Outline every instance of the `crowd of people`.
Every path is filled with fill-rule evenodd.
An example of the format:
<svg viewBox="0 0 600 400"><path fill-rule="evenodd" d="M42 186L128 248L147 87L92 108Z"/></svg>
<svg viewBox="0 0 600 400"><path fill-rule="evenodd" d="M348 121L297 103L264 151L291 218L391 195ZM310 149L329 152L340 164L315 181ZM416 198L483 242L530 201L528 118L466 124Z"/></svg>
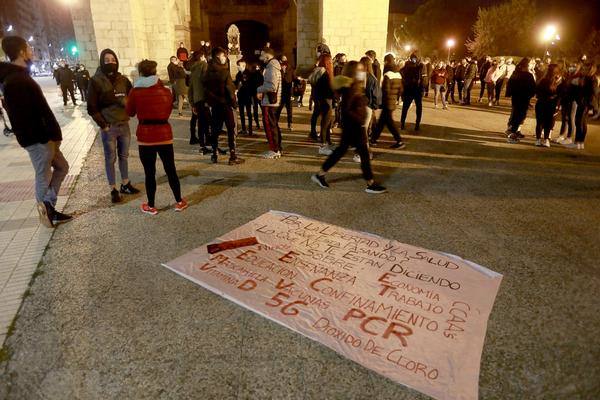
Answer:
<svg viewBox="0 0 600 400"><path fill-rule="evenodd" d="M156 157L160 157L175 199L175 211L183 211L189 205L182 196L175 163L172 129L169 120L174 107L182 118L186 102L192 112L190 120L190 145L199 145L200 154L210 155L212 164L228 154L228 164L234 166L244 163L237 150L236 139L238 135L252 136L263 127L269 149L262 156L269 160L283 157L284 139L279 121L285 109L288 131L293 131L293 103L302 108L307 85L311 86L308 108L311 112L309 138L318 144L317 153L327 157L319 171L310 178L322 188L329 188L325 175L350 149L354 149L353 160L360 164L368 193L385 193L386 189L374 180L371 164L373 146L377 146L383 130L387 128L394 139L391 149L405 148L402 137L410 107L415 106L414 132L419 132L423 110L423 99L432 93L434 107L447 111L452 104L471 105L471 92L480 83L478 102L485 102L490 107L498 106L503 93L511 99L511 112L506 133L509 143L518 143L524 136L521 129L535 96L536 145L549 147L556 116L560 112L562 123L556 142L577 149L584 148L588 114L598 119L598 68L584 59L572 63L522 59L515 64L512 58L490 57L432 62L429 58L420 58L416 51L404 60L387 53L381 65L374 50L368 50L360 60L349 61L344 53L333 54L323 42L316 47L316 63L306 78L299 76L285 55L278 56L268 44L261 50L259 61L237 57L234 67L226 49L203 42L200 49L190 53L182 42L167 67L169 82L161 81L155 60L142 60L137 67L139 76L133 83L120 73L117 54L108 48L101 52L99 66L92 77L82 64L73 70L63 62L54 74L66 105L69 98L76 104L74 89L78 88L90 115L100 129L105 159L105 169L112 203L121 201L121 196L139 193L129 180L128 165L130 138L129 118L138 117L136 134L139 154L145 174L146 201L140 207L144 213L155 215ZM60 151L61 131L38 86L29 75L27 67L31 62L31 50L24 39L12 36L3 39L2 46L11 62L0 64L0 83L4 88L6 107L18 141L28 151L36 173L36 196L42 221L51 226L71 218L55 210L56 194L69 168ZM227 136L228 150L219 147L219 137L224 130ZM342 129L339 143L334 143L331 132L338 127ZM401 106L399 125L394 119L394 111ZM118 161L120 179L118 186L115 165Z"/></svg>

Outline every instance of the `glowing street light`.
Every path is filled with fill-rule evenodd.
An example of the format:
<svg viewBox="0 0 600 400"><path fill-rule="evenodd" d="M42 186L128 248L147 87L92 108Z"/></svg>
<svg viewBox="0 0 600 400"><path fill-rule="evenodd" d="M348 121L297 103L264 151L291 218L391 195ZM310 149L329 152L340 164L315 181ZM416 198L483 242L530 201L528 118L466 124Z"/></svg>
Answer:
<svg viewBox="0 0 600 400"><path fill-rule="evenodd" d="M8 26L6 30L8 32L14 31L13 30L13 26L12 24Z"/></svg>
<svg viewBox="0 0 600 400"><path fill-rule="evenodd" d="M451 50L455 45L456 43L454 39L451 38L447 40L446 45L448 49L448 57L447 61L449 64L450 60L450 54Z"/></svg>
<svg viewBox="0 0 600 400"><path fill-rule="evenodd" d="M549 54L548 48L550 44L554 45L556 41L560 41L560 36L558 33L557 27L553 24L550 24L545 26L541 33L541 39L545 46L544 56L550 55Z"/></svg>
<svg viewBox="0 0 600 400"><path fill-rule="evenodd" d="M33 42L34 39L33 36L31 36L28 38L28 42Z"/></svg>
<svg viewBox="0 0 600 400"><path fill-rule="evenodd" d="M412 46L407 44L407 45L404 46L404 50L407 52L410 52L412 48Z"/></svg>

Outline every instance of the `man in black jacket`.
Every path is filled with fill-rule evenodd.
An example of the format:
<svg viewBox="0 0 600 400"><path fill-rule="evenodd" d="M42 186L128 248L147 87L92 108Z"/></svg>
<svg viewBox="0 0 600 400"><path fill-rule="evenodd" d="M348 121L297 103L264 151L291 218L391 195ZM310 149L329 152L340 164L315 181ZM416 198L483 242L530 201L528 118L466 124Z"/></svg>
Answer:
<svg viewBox="0 0 600 400"><path fill-rule="evenodd" d="M87 98L87 91L90 79L90 75L88 71L82 63L78 68L75 74L77 85L81 95L81 102L85 102Z"/></svg>
<svg viewBox="0 0 600 400"><path fill-rule="evenodd" d="M481 103L487 86L485 82L485 79L488 71L492 64L492 58L489 56L485 56L485 57L480 66L479 73L479 78L481 86L480 87L480 93L479 97L478 102Z"/></svg>
<svg viewBox="0 0 600 400"><path fill-rule="evenodd" d="M114 165L118 155L120 173L122 181L120 188L120 194L135 194L140 192L130 184L128 174L128 158L131 135L128 121L129 117L125 110L126 100L132 86L129 80L118 72L118 59L115 53L109 49L103 49L100 55L100 65L90 82L88 90L88 101L87 105L88 113L100 127L105 159L105 167L108 181L111 191L111 201L115 203L120 202L121 198L116 187L115 167Z"/></svg>
<svg viewBox="0 0 600 400"><path fill-rule="evenodd" d="M376 57L376 53L374 50L370 50L365 53L366 56L370 58L372 62L373 74L376 78L378 82L381 82L382 74L382 72L380 64Z"/></svg>
<svg viewBox="0 0 600 400"><path fill-rule="evenodd" d="M233 109L238 107L235 95L235 87L231 78L230 71L224 49L217 47L212 51L212 59L209 64L203 79L206 103L210 106L212 117L211 130L212 148L213 152L211 159L213 163L218 163L218 139L224 123L227 129L229 148L230 152L229 165L235 165L243 163L243 159L237 157L235 137L236 137L235 126L235 119Z"/></svg>
<svg viewBox="0 0 600 400"><path fill-rule="evenodd" d="M77 105L74 93L74 83L75 77L73 72L65 62L61 60L60 66L57 71L57 80L59 83L62 91L63 99L64 106L67 106L68 94L70 95L72 101L74 106Z"/></svg>
<svg viewBox="0 0 600 400"><path fill-rule="evenodd" d="M11 63L0 63L0 83L3 87L7 112L18 143L28 152L35 171L35 191L38 211L41 223L48 227L52 227L59 223L68 221L72 218L55 210L58 195L61 185L69 170L69 166L60 149L62 135L60 127L48 105L40 87L30 76L28 69L33 57L32 49L22 37L10 36L2 39L2 49L10 59Z"/></svg>
<svg viewBox="0 0 600 400"><path fill-rule="evenodd" d="M462 102L463 98L463 89L465 81L466 69L467 63L466 59L462 59L459 65L456 66L454 76L454 80L457 87L458 94L459 98L459 102Z"/></svg>
<svg viewBox="0 0 600 400"><path fill-rule="evenodd" d="M405 123L408 111L413 100L415 102L416 110L416 116L415 131L419 131L422 114L423 80L426 75L423 64L418 60L417 55L413 53L402 69L401 74L403 78L404 87L404 91L402 95L403 103L401 118L401 130L405 130Z"/></svg>

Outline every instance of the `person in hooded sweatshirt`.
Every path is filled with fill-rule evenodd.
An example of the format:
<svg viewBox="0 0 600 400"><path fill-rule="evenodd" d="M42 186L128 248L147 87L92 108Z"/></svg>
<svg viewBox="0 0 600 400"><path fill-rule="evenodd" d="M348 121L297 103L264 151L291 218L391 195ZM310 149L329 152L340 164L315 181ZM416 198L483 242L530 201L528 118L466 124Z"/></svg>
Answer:
<svg viewBox="0 0 600 400"><path fill-rule="evenodd" d="M83 64L79 65L75 74L77 85L81 95L81 102L85 102L87 98L87 92L89 84L90 79L90 75L88 71Z"/></svg>
<svg viewBox="0 0 600 400"><path fill-rule="evenodd" d="M203 84L206 102L211 109L211 128L212 150L211 162L217 163L219 150L218 145L219 136L224 123L227 130L229 152L230 150L229 165L236 165L241 164L245 161L237 156L236 149L236 126L234 110L237 106L237 102L235 94L235 87L232 80L226 54L223 48L217 47L212 50L212 58L203 79Z"/></svg>
<svg viewBox="0 0 600 400"><path fill-rule="evenodd" d="M9 36L2 39L2 49L9 59L10 63L0 62L0 84L3 88L4 98L7 113L17 141L28 153L35 172L35 193L40 221L44 226L53 227L57 224L70 220L71 216L58 212L55 208L61 185L69 170L69 166L60 149L62 138L61 129L45 98L41 89L29 74L29 68L33 59L33 50L22 37L15 36Z"/></svg>
<svg viewBox="0 0 600 400"><path fill-rule="evenodd" d="M263 119L263 125L269 145L269 151L262 155L268 159L276 159L281 157L282 145L282 135L277 121L276 110L281 101L282 87L281 65L278 60L274 57L275 53L273 49L269 48L264 48L261 52L260 59L265 65L263 73L263 84L257 88L257 94L261 104Z"/></svg>
<svg viewBox="0 0 600 400"><path fill-rule="evenodd" d="M110 49L103 49L100 55L100 65L95 74L90 81L88 92L87 112L100 128L105 160L105 167L112 203L121 202L120 194L136 194L140 191L131 185L128 173L128 159L131 136L129 125L129 118L125 109L127 97L132 87L131 81L118 72L119 65L116 53ZM115 163L118 159L121 178L120 191L116 187L116 178Z"/></svg>
<svg viewBox="0 0 600 400"><path fill-rule="evenodd" d="M558 106L559 98L558 87L562 79L559 68L557 64L550 64L546 71L546 75L537 83L536 92L537 101L535 105L536 123L536 146L550 147L550 132L553 130L555 122L555 113ZM545 135L542 141L542 132Z"/></svg>
<svg viewBox="0 0 600 400"><path fill-rule="evenodd" d="M393 118L393 113L396 108L396 103L398 96L402 94L402 77L399 72L399 68L393 59L389 60L386 59L384 70L385 70L382 86L382 110L376 126L374 127L371 138L371 144L375 146L384 128L386 126L396 141L390 148L395 149L401 149L405 147L399 131Z"/></svg>
<svg viewBox="0 0 600 400"><path fill-rule="evenodd" d="M287 121L287 129L291 132L293 129L292 124L293 118L292 99L294 82L298 81L295 70L288 62L287 57L283 56L282 55L280 63L282 70L282 97L281 102L276 111L277 120L279 121L282 112L284 108L286 109Z"/></svg>
<svg viewBox="0 0 600 400"><path fill-rule="evenodd" d="M418 59L415 53L413 53L400 72L403 78L404 88L402 98L403 102L401 118L401 130L405 130L405 121L411 104L414 100L416 108L416 116L415 131L419 131L422 114L422 107L424 66Z"/></svg>
<svg viewBox="0 0 600 400"><path fill-rule="evenodd" d="M507 96L511 97L511 103L512 107L507 129L508 143L518 143L524 136L520 131L520 127L526 119L527 113L531 98L535 95L536 83L534 77L528 70L530 60L524 57L518 64L507 85Z"/></svg>
<svg viewBox="0 0 600 400"><path fill-rule="evenodd" d="M172 92L164 86L157 75L157 62L149 60L143 60L137 65L140 77L135 83L129 94L126 107L126 112L130 117L137 116L139 121L136 133L139 149L139 156L144 169L146 192L148 201L141 204L141 212L155 216L159 211L155 208L156 176L156 157L159 156L161 160L176 202L174 210L179 212L185 210L188 206L186 200L182 198L180 184L175 165L174 156L172 128L168 120L171 113L172 103Z"/></svg>
<svg viewBox="0 0 600 400"><path fill-rule="evenodd" d="M59 83L62 93L64 106L67 106L68 98L69 94L74 106L78 105L77 104L74 92L74 84L75 76L73 72L65 62L61 61L57 70L57 80Z"/></svg>

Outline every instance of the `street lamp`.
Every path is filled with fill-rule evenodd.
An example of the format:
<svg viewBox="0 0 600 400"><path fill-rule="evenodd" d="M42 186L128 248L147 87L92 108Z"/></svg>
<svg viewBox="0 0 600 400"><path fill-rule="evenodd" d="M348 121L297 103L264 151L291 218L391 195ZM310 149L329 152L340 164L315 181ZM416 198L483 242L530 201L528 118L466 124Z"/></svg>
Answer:
<svg viewBox="0 0 600 400"><path fill-rule="evenodd" d="M544 57L549 55L548 49L550 44L554 44L555 42L560 40L557 28L554 24L550 24L545 26L541 33L541 37L542 41L545 45Z"/></svg>
<svg viewBox="0 0 600 400"><path fill-rule="evenodd" d="M408 44L404 46L405 53L406 51L407 53L411 51L412 47L412 46Z"/></svg>
<svg viewBox="0 0 600 400"><path fill-rule="evenodd" d="M456 44L454 38L453 40L452 38L447 40L446 45L448 49L448 57L447 61L449 65L450 59L450 54L451 50L455 45Z"/></svg>

